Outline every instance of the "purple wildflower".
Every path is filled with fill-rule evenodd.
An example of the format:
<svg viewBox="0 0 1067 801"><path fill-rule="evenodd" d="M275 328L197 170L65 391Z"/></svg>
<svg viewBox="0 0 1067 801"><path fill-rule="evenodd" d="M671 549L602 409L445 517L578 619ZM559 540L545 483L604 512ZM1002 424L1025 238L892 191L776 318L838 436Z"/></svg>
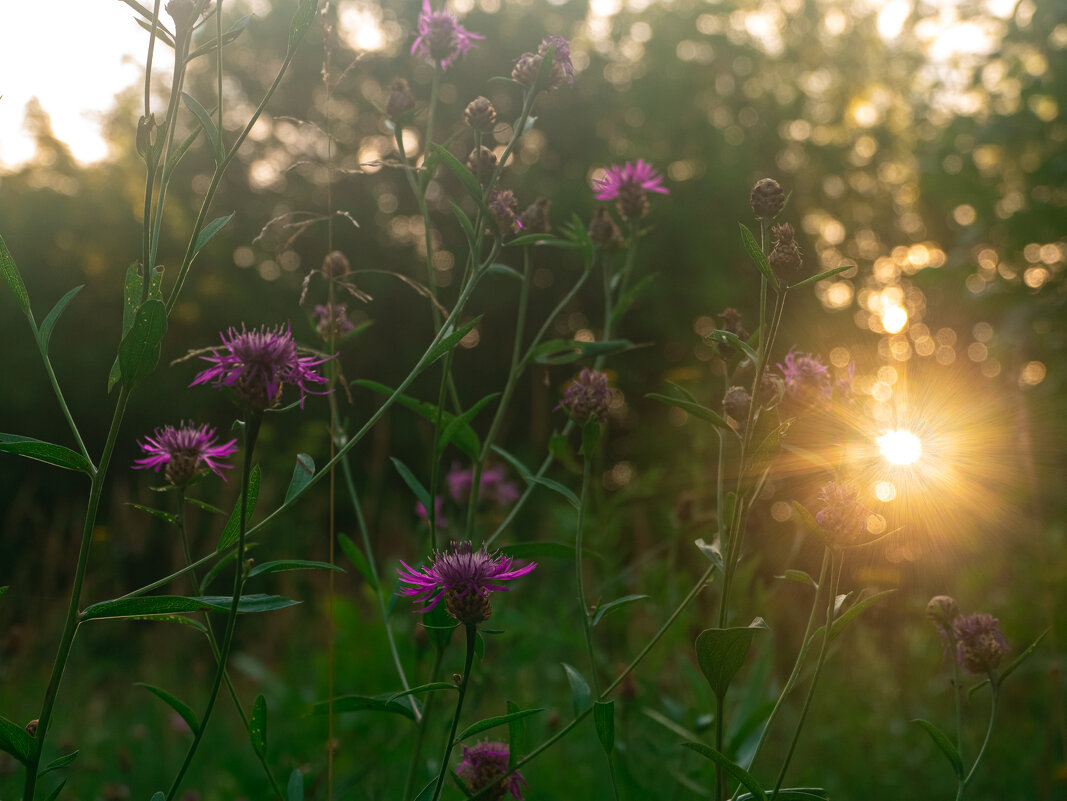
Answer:
<svg viewBox="0 0 1067 801"><path fill-rule="evenodd" d="M502 799L508 791L514 799L522 799L522 790L526 785L525 780L518 771L508 774L510 751L508 744L500 742L486 740L469 747L463 746L463 759L456 769L456 773L465 783L469 792L476 793L486 788L495 786L495 792L488 794L490 799Z"/></svg>
<svg viewBox="0 0 1067 801"><path fill-rule="evenodd" d="M663 177L648 163L640 159L635 163L626 162L624 166L613 165L607 169L605 177L594 182L595 197L599 200L616 200L618 211L625 220L635 220L645 216L649 207L647 192L669 194L669 190L662 185Z"/></svg>
<svg viewBox="0 0 1067 801"><path fill-rule="evenodd" d="M957 617L953 625L954 633L957 643L957 661L968 671L976 674L989 673L999 665L1006 653L1010 650L995 618L988 614L977 613Z"/></svg>
<svg viewBox="0 0 1067 801"><path fill-rule="evenodd" d="M867 522L870 512L859 500L859 487L853 482L835 482L831 481L823 487L817 499L824 506L815 516L816 521L834 543L844 545L854 541L866 530Z"/></svg>
<svg viewBox="0 0 1067 801"><path fill-rule="evenodd" d="M787 394L794 400L805 406L812 406L824 404L829 401L832 393L831 380L828 368L819 357L797 351L790 351L778 367L783 375Z"/></svg>
<svg viewBox="0 0 1067 801"><path fill-rule="evenodd" d="M444 508L444 496L437 496L434 500L435 524L437 528L447 528L447 520L444 516L443 512ZM428 521L428 513L426 508L422 501L416 501L415 511L420 520Z"/></svg>
<svg viewBox="0 0 1067 801"><path fill-rule="evenodd" d="M225 480L225 476L220 470L233 467L220 461L236 453L238 449L235 439L223 444L216 444L217 436L215 429L206 425L197 427L190 423L183 423L180 427L168 426L156 428L152 436L147 436L139 445L145 455L134 462L134 469L153 469L158 473L161 467L165 466L164 476L174 486L184 485L205 467L211 470Z"/></svg>
<svg viewBox="0 0 1067 801"><path fill-rule="evenodd" d="M519 490L513 482L508 481L505 468L501 466L493 466L483 470L481 475L479 497L489 500L502 507L512 504L519 496ZM445 482L450 496L455 503L462 504L468 499L473 481L473 469L463 469L458 462L453 462L451 469L445 477Z"/></svg>
<svg viewBox="0 0 1067 801"><path fill-rule="evenodd" d="M399 595L423 601L422 613L431 610L444 598L449 615L470 626L488 619L491 609L489 598L491 592L509 590L501 583L526 575L536 567L536 562L512 570L512 558L499 553L489 554L485 546L476 551L469 540L457 543L451 542L447 551L434 551L430 566L416 570L402 561L403 568L397 571L401 581L411 585L399 591Z"/></svg>
<svg viewBox="0 0 1067 801"><path fill-rule="evenodd" d="M580 424L593 420L604 423L613 397L613 392L608 385L608 376L600 371L583 368L578 377L567 386L560 406L566 409L573 419Z"/></svg>
<svg viewBox="0 0 1067 801"><path fill-rule="evenodd" d="M251 332L244 328L239 332L232 327L220 335L224 348L219 349L211 348L211 355L201 357L213 365L198 374L190 386L212 382L216 387L232 387L253 411L262 411L277 405L284 385L291 384L301 391L300 403L302 409L306 394L327 394L309 389L309 384L326 384L328 380L311 368L333 357L300 356L290 328L287 324L270 329L265 326Z"/></svg>
<svg viewBox="0 0 1067 801"><path fill-rule="evenodd" d="M549 50L553 48L553 62L545 85L541 87L547 91L555 90L564 84L574 85L574 70L570 55L568 39L558 35L553 35L543 39L536 53L525 52L516 62L511 77L518 83L531 89L536 86L543 61Z"/></svg>
<svg viewBox="0 0 1067 801"><path fill-rule="evenodd" d="M424 0L422 10L418 19L418 35L411 50L412 54L418 53L430 64L443 70L448 69L456 60L474 47L474 40L484 39L484 36L469 32L462 27L454 16L445 10L436 12L431 9L430 0Z"/></svg>
<svg viewBox="0 0 1067 801"><path fill-rule="evenodd" d="M347 304L327 304L314 306L314 312L317 317L316 330L324 340L328 340L332 334L335 338L341 337L353 330L355 326L347 317Z"/></svg>

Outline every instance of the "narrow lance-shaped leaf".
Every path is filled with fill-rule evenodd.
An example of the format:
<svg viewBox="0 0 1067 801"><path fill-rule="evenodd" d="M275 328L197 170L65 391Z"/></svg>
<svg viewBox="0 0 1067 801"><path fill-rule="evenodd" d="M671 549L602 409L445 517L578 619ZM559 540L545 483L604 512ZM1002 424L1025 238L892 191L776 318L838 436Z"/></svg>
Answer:
<svg viewBox="0 0 1067 801"><path fill-rule="evenodd" d="M28 294L17 266L2 237L0 237L0 272L10 287L20 308L26 316L32 320L32 314Z"/></svg>
<svg viewBox="0 0 1067 801"><path fill-rule="evenodd" d="M731 427L723 417L711 409L693 401L673 397L660 393L646 393L647 397L678 408L723 430L732 431Z"/></svg>
<svg viewBox="0 0 1067 801"><path fill-rule="evenodd" d="M469 425L460 425L452 432L452 442L465 454L473 458L477 458L480 447L479 437ZM397 404L414 412L429 421L436 424L438 413L438 407L434 404L418 400L406 395L399 395L396 399ZM377 393L388 397L392 395L393 391L390 387L371 380L363 379L353 380L352 385L369 389ZM443 410L441 414L441 419L447 426L456 416Z"/></svg>
<svg viewBox="0 0 1067 801"><path fill-rule="evenodd" d="M856 265L849 264L822 272L794 284L789 287L791 289L801 288L825 279L854 268Z"/></svg>
<svg viewBox="0 0 1067 801"><path fill-rule="evenodd" d="M502 725L509 724L512 720L525 718L544 711L542 707L533 709L523 710L509 713L504 715L487 718L483 720L473 724L465 729L456 737L456 741L458 742L495 727Z"/></svg>
<svg viewBox="0 0 1067 801"><path fill-rule="evenodd" d="M520 710L517 704L509 700L507 704L508 714L512 716L508 723L509 739L509 754L508 767L510 771L525 749L525 739L526 731L525 718L516 716Z"/></svg>
<svg viewBox="0 0 1067 801"><path fill-rule="evenodd" d="M202 228L198 235L193 249L192 254L194 256L220 231L228 224L235 214L232 211L230 214L217 218L213 220Z"/></svg>
<svg viewBox="0 0 1067 801"><path fill-rule="evenodd" d="M240 531L240 495L224 529L217 547L217 552L221 552L230 546L238 542ZM261 471L259 465L255 465L249 477L246 505L245 521L247 528L257 503L261 479Z"/></svg>
<svg viewBox="0 0 1067 801"><path fill-rule="evenodd" d="M591 691L589 685L579 671L567 663L562 663L567 678L571 688L572 698L575 716L579 715L589 706L591 698Z"/></svg>
<svg viewBox="0 0 1067 801"><path fill-rule="evenodd" d="M776 292L779 291L779 284L777 278L769 265L768 261L759 244L755 239L752 233L743 223L739 223L743 243L747 251L759 270L767 280L769 284Z"/></svg>
<svg viewBox="0 0 1067 801"><path fill-rule="evenodd" d="M481 319L481 314L455 329L449 333L435 346L428 352L421 365L423 367L427 367L441 357L451 350L473 329L478 325Z"/></svg>
<svg viewBox="0 0 1067 801"><path fill-rule="evenodd" d="M414 713L409 703L388 700L388 696L377 696L349 695L336 698L332 701L333 711L338 714L361 711L370 711L387 712L400 715L414 720ZM311 710L316 714L328 714L331 702L327 701L315 704Z"/></svg>
<svg viewBox="0 0 1067 801"><path fill-rule="evenodd" d="M260 575L272 573L299 570L320 569L344 572L342 568L327 562L311 560L287 559L289 560L277 560L256 564L248 573L248 578L252 578Z"/></svg>
<svg viewBox="0 0 1067 801"><path fill-rule="evenodd" d="M256 754L263 758L266 751L267 739L266 727L267 710L265 697L260 693L255 700L249 725L249 730L253 748Z"/></svg>
<svg viewBox="0 0 1067 801"><path fill-rule="evenodd" d="M765 801L766 795L754 777L719 751L702 743L694 742L684 742L682 745L704 756L717 764L747 789L757 801Z"/></svg>
<svg viewBox="0 0 1067 801"><path fill-rule="evenodd" d="M132 328L142 301L143 291L143 278L137 263L132 263L127 269L124 282L123 293L123 310L120 342L126 338ZM163 270L159 268L152 268L150 281L148 299L162 300L162 282ZM117 354L109 375L107 387L108 393L121 379L121 371L119 358Z"/></svg>
<svg viewBox="0 0 1067 801"><path fill-rule="evenodd" d="M315 462L311 456L304 453L297 454L292 478L286 493L283 505L288 505L309 485L316 471Z"/></svg>
<svg viewBox="0 0 1067 801"><path fill-rule="evenodd" d="M458 432L464 429L470 429L470 423L484 407L498 397L501 393L493 393L482 398L469 409L460 415L455 417L445 425L439 437L438 448L438 454L442 453ZM476 439L480 451L480 440Z"/></svg>
<svg viewBox="0 0 1067 801"><path fill-rule="evenodd" d="M294 769L290 775L287 787L288 801L304 801L304 796L303 773L298 769Z"/></svg>
<svg viewBox="0 0 1067 801"><path fill-rule="evenodd" d="M318 0L301 0L300 5L291 22L287 50L287 55L291 55L312 23L317 9Z"/></svg>
<svg viewBox="0 0 1067 801"><path fill-rule="evenodd" d="M911 722L918 724L925 729L935 744L949 761L958 779L962 779L964 774L962 760L957 750L944 733L932 723L923 719L915 719Z"/></svg>
<svg viewBox="0 0 1067 801"><path fill-rule="evenodd" d="M342 550L375 592L379 592L379 583L366 557L354 542L347 535L339 534L339 540Z"/></svg>
<svg viewBox="0 0 1067 801"><path fill-rule="evenodd" d="M210 143L216 163L221 163L225 156L219 132L206 109L192 96L183 92L181 96L187 108L196 116Z"/></svg>
<svg viewBox="0 0 1067 801"><path fill-rule="evenodd" d="M593 710L594 722L598 738L606 753L610 754L614 745L614 701L595 701Z"/></svg>
<svg viewBox="0 0 1067 801"><path fill-rule="evenodd" d="M55 305L45 318L39 328L37 336L40 347L43 353L47 353L49 348L50 339L54 328L60 316L69 304L83 287L85 285L80 285L68 291Z"/></svg>
<svg viewBox="0 0 1067 801"><path fill-rule="evenodd" d="M195 735L199 730L200 724L197 716L190 706L171 693L157 686L137 681L134 686L141 687L147 690L162 700L176 712L188 726Z"/></svg>
<svg viewBox="0 0 1067 801"><path fill-rule="evenodd" d="M0 716L0 749L8 753L24 764L28 763L36 748L35 740L20 726L4 717Z"/></svg>
<svg viewBox="0 0 1067 801"><path fill-rule="evenodd" d="M414 494L419 502L422 503L428 515L433 507L429 492L414 475L411 471L405 464L395 457L391 457L391 461L405 483Z"/></svg>
<svg viewBox="0 0 1067 801"><path fill-rule="evenodd" d="M181 613L204 611L229 612L232 604L232 599L225 596L184 597L180 596L142 596L96 603L89 606L80 615L80 620L156 615L170 615ZM276 610L295 605L300 602L276 595L248 594L242 596L238 604L238 613L256 613Z"/></svg>
<svg viewBox="0 0 1067 801"><path fill-rule="evenodd" d="M123 382L128 387L133 387L149 375L155 368L159 358L161 341L167 329L167 319L166 308L162 301L150 299L139 308L136 314L133 325L120 344L119 353L119 363Z"/></svg>
<svg viewBox="0 0 1067 801"><path fill-rule="evenodd" d="M629 604L650 597L647 595L628 595L597 607L596 611L591 620L591 625L596 626L607 613L618 609Z"/></svg>
<svg viewBox="0 0 1067 801"><path fill-rule="evenodd" d="M7 452L20 455L62 468L80 471L88 475L92 475L92 468L82 455L68 448L32 438L10 434L0 433L0 452Z"/></svg>

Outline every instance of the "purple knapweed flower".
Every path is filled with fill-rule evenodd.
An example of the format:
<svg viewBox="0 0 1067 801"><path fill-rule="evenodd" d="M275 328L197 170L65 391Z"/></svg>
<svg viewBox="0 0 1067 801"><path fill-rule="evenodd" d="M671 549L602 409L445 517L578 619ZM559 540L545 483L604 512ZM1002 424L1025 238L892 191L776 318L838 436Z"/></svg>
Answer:
<svg viewBox="0 0 1067 801"><path fill-rule="evenodd" d="M235 439L223 444L216 444L217 436L215 429L206 425L198 427L190 423L184 423L177 428L169 425L155 429L154 433L138 444L145 455L133 463L134 469L154 469L157 473L163 466L166 479L175 486L183 486L206 467L225 480L225 475L220 471L233 466L220 461L239 451Z"/></svg>
<svg viewBox="0 0 1067 801"><path fill-rule="evenodd" d="M347 304L328 304L322 305L316 305L313 312L317 317L316 330L324 340L328 340L331 335L338 338L354 330L354 324L347 317Z"/></svg>
<svg viewBox="0 0 1067 801"><path fill-rule="evenodd" d="M577 423L584 424L592 419L603 423L606 419L614 393L608 385L608 376L604 372L583 368L578 377L567 386L560 406L565 409Z"/></svg>
<svg viewBox="0 0 1067 801"><path fill-rule="evenodd" d="M637 220L644 216L649 208L647 193L652 192L669 195L669 190L662 185L663 177L648 163L640 159L636 163L626 162L624 166L613 165L606 170L605 177L594 182L595 197L599 200L615 200L620 214L625 220Z"/></svg>
<svg viewBox="0 0 1067 801"><path fill-rule="evenodd" d="M435 12L431 9L430 0L424 0L422 9L417 22L418 35L410 53L420 55L430 64L443 70L451 66L456 60L474 47L474 40L484 39L484 36L467 31L458 22L455 16L444 10Z"/></svg>
<svg viewBox="0 0 1067 801"><path fill-rule="evenodd" d="M483 470L480 481L479 498L491 501L501 507L509 505L519 498L519 490L515 484L507 480L506 470L501 466L493 466ZM456 504L463 504L468 500L473 481L473 469L463 469L458 462L453 462L451 469L445 477L445 481L449 495Z"/></svg>
<svg viewBox="0 0 1067 801"><path fill-rule="evenodd" d="M1008 651L1010 650L995 618L988 614L978 613L956 617L953 628L957 644L957 661L968 671L976 674L989 673L999 665Z"/></svg>
<svg viewBox="0 0 1067 801"><path fill-rule="evenodd" d="M431 610L444 598L447 610L452 617L468 625L474 625L488 619L491 612L490 592L509 590L501 583L530 573L537 565L532 563L516 569L512 568L512 558L499 553L489 554L484 544L480 550L474 550L470 541L450 542L448 551L436 551L432 554L430 566L416 570L403 562L397 572L401 581L411 585L400 590L398 594L405 597L412 597L423 602L422 613Z"/></svg>
<svg viewBox="0 0 1067 801"><path fill-rule="evenodd" d="M545 56L551 48L553 52L553 61L545 85L541 87L547 91L555 90L564 84L574 85L574 70L570 55L568 40L561 35L552 35L543 39L536 53L525 53L517 59L511 75L512 79L528 88L534 88Z"/></svg>
<svg viewBox="0 0 1067 801"><path fill-rule="evenodd" d="M778 364L778 368L783 374L787 396L805 406L825 405L829 400L832 394L831 380L828 368L819 357L797 351L790 351L785 357L783 363Z"/></svg>
<svg viewBox="0 0 1067 801"><path fill-rule="evenodd" d="M866 530L867 522L870 512L859 500L859 487L853 482L836 482L832 481L824 485L816 500L823 506L815 515L816 521L833 543L843 545L853 542Z"/></svg>
<svg viewBox="0 0 1067 801"><path fill-rule="evenodd" d="M443 514L444 508L444 496L437 496L434 500L434 510L435 524L437 528L446 528L448 524L446 519ZM428 521L428 511L422 501L416 501L415 511L420 520L424 521Z"/></svg>
<svg viewBox="0 0 1067 801"><path fill-rule="evenodd" d="M327 394L310 389L308 385L327 384L327 379L311 369L333 357L300 356L290 328L287 324L270 329L264 326L254 331L230 329L220 335L223 347L201 357L213 365L198 374L190 386L212 382L216 387L232 387L250 409L260 412L277 405L284 385L291 384L299 389L301 409L307 394Z"/></svg>
<svg viewBox="0 0 1067 801"><path fill-rule="evenodd" d="M464 782L468 791L474 794L492 786L496 792L490 792L488 798L497 800L501 799L509 792L514 799L522 799L522 789L527 786L525 780L519 771L508 774L510 751L507 743L486 740L469 747L463 746L463 759L456 769L456 773Z"/></svg>

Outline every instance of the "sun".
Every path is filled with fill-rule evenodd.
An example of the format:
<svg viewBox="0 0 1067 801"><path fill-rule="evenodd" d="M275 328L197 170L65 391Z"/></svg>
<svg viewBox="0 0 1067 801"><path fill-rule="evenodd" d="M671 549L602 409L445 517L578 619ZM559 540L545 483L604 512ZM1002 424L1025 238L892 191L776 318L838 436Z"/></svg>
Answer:
<svg viewBox="0 0 1067 801"><path fill-rule="evenodd" d="M918 460L922 453L922 444L918 437L910 431L903 429L888 432L877 438L877 443L885 459L894 465L904 466L912 464Z"/></svg>

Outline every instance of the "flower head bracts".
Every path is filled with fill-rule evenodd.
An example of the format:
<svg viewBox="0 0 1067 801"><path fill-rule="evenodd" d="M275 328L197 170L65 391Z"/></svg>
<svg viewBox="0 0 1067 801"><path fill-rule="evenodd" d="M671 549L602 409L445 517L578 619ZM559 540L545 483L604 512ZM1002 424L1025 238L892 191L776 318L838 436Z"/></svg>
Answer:
<svg viewBox="0 0 1067 801"><path fill-rule="evenodd" d="M451 542L447 551L435 551L431 556L430 565L416 570L403 562L397 572L401 581L410 585L397 592L401 596L410 597L423 602L422 613L431 610L445 597L450 614L465 623L478 623L488 618L487 604L491 592L509 590L503 582L526 575L536 568L536 563L531 563L520 568L512 568L513 559L499 553L489 554L485 546L475 551L469 541Z"/></svg>
<svg viewBox="0 0 1067 801"><path fill-rule="evenodd" d="M168 425L154 430L153 436L147 436L139 445L145 455L134 462L134 469L153 469L158 473L161 467L165 467L164 474L168 481L176 486L184 485L205 467L226 480L221 470L233 467L220 461L237 452L238 448L235 439L223 444L216 444L217 436L215 429L206 425L198 427L189 422L176 427Z"/></svg>
<svg viewBox="0 0 1067 801"><path fill-rule="evenodd" d="M508 744L494 741L481 741L472 746L463 746L463 759L456 769L456 773L465 783L469 792L474 793L498 784L496 794L490 794L490 798L503 798L508 791L514 799L522 799L522 789L527 785L520 772L514 772L503 782L503 777L507 776L510 751Z"/></svg>
<svg viewBox="0 0 1067 801"><path fill-rule="evenodd" d="M462 27L454 16L445 10L433 12L429 0L424 0L422 9L417 22L418 35L412 47L411 53L420 55L430 64L443 70L448 69L456 60L474 47L474 40L484 39L484 36L469 32Z"/></svg>
<svg viewBox="0 0 1067 801"><path fill-rule="evenodd" d="M995 618L988 614L976 613L958 616L953 623L953 631L957 645L957 661L968 671L976 674L989 673L999 665L1006 654L1010 650Z"/></svg>
<svg viewBox="0 0 1067 801"><path fill-rule="evenodd" d="M613 391L609 386L608 375L601 371L583 368L578 377L567 386L560 406L565 409L576 422L583 425L591 419L601 423L605 421L614 395Z"/></svg>
<svg viewBox="0 0 1067 801"><path fill-rule="evenodd" d="M553 35L543 39L536 53L525 53L517 60L512 72L512 79L524 86L531 89L536 86L543 61L551 48L553 52L553 59L546 83L542 88L551 92L564 84L574 85L574 70L570 55L568 40L562 36Z"/></svg>
<svg viewBox="0 0 1067 801"><path fill-rule="evenodd" d="M300 356L290 328L286 325L249 331L242 326L241 332L232 327L220 336L224 347L211 349L211 355L200 356L213 365L198 374L190 386L212 382L216 387L231 387L252 410L261 412L278 404L284 384L291 384L299 389L301 408L307 394L327 394L313 391L308 385L327 384L327 379L311 369L333 357Z"/></svg>

